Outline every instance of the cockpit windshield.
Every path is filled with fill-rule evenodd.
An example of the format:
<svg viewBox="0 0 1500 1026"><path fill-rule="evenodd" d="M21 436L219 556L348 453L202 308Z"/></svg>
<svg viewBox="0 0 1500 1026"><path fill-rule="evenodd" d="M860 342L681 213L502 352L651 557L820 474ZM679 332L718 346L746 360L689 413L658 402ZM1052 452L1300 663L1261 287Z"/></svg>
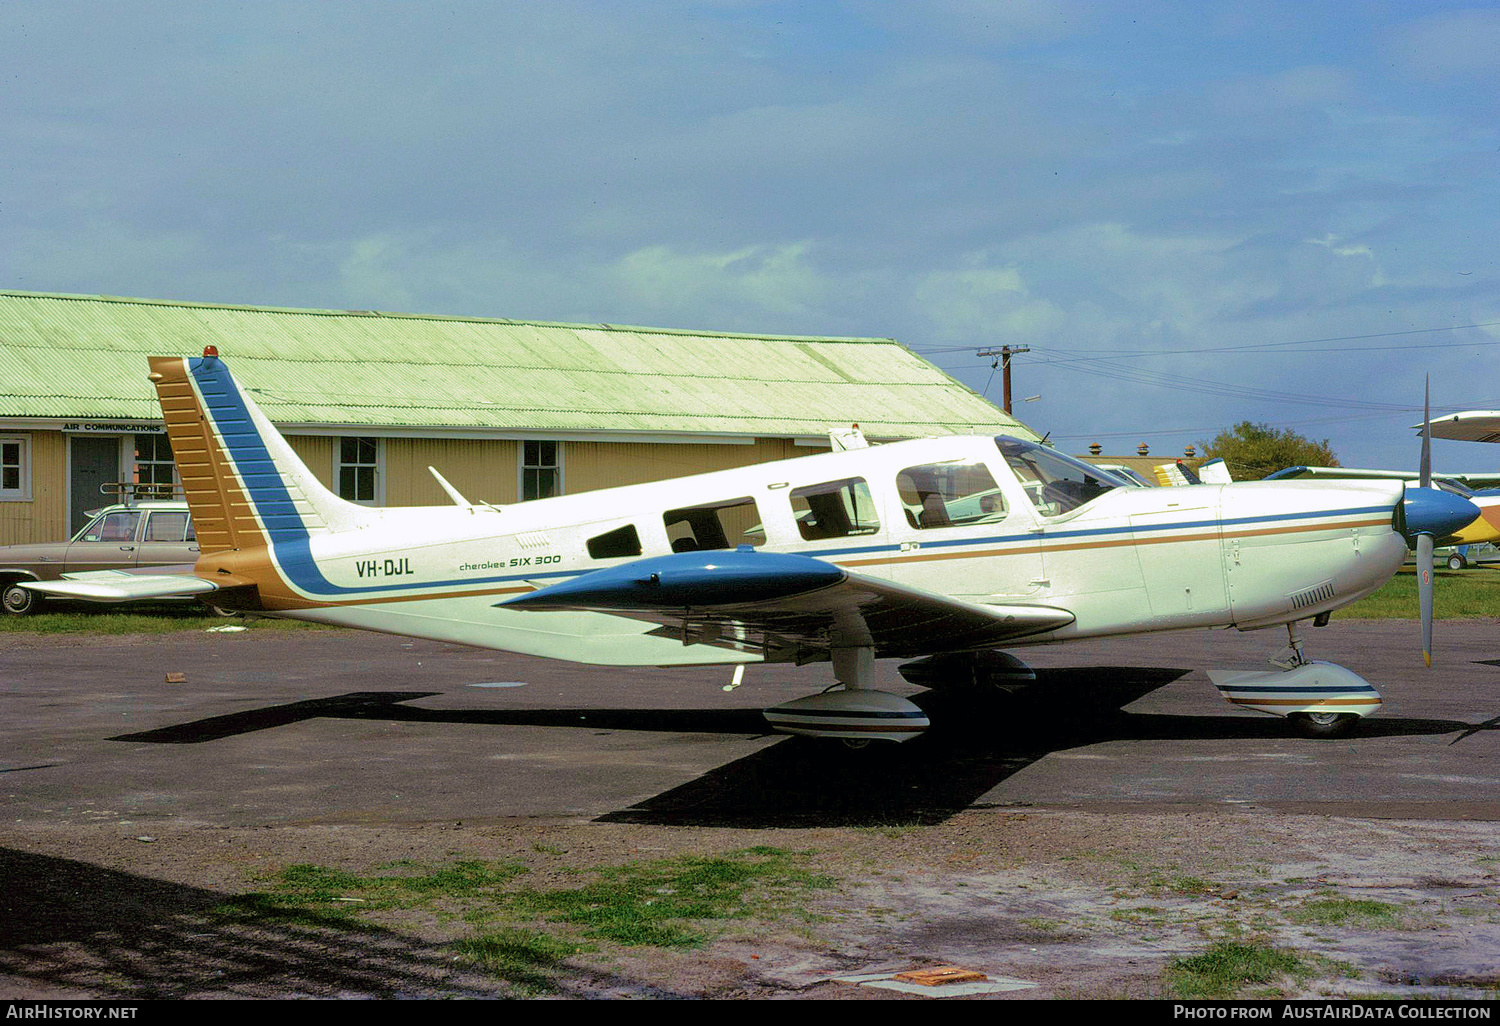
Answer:
<svg viewBox="0 0 1500 1026"><path fill-rule="evenodd" d="M1015 473L1031 501L1043 516L1054 517L1071 512L1110 490L1124 485L1113 474L1080 460L1034 443L999 435L995 440L1004 458Z"/></svg>

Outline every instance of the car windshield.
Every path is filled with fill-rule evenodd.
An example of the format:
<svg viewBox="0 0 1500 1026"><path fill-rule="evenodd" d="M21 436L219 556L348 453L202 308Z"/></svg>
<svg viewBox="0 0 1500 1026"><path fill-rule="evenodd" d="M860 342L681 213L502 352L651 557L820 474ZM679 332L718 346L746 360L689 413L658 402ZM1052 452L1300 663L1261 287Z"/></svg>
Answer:
<svg viewBox="0 0 1500 1026"><path fill-rule="evenodd" d="M1034 443L999 435L995 441L1006 461L1016 474L1028 496L1041 514L1050 517L1060 516L1078 508L1114 488L1123 486L1115 476L1085 462Z"/></svg>

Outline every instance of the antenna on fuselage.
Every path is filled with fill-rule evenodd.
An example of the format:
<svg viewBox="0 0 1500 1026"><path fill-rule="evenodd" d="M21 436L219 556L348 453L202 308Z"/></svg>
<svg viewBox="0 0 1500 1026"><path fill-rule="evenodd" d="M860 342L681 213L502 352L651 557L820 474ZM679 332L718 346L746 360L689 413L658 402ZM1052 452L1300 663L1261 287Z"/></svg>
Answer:
<svg viewBox="0 0 1500 1026"><path fill-rule="evenodd" d="M442 489L446 492L455 505L464 506L474 506L460 493L432 466L428 466L428 469Z"/></svg>
<svg viewBox="0 0 1500 1026"><path fill-rule="evenodd" d="M482 507L498 513L500 509L486 502L473 503L468 500L455 488L433 467L429 465L427 469L450 498L455 505L473 510L478 507Z"/></svg>

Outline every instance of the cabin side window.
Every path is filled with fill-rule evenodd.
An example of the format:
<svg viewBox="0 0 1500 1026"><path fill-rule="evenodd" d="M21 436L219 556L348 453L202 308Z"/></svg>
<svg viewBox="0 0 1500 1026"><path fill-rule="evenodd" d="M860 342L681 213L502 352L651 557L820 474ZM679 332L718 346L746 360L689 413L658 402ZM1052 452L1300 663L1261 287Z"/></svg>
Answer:
<svg viewBox="0 0 1500 1026"><path fill-rule="evenodd" d="M952 461L906 468L897 475L898 492L910 526L920 529L930 529L996 522L1006 517L1006 505L1002 494L986 465L975 461Z"/></svg>
<svg viewBox="0 0 1500 1026"><path fill-rule="evenodd" d="M866 481L861 478L852 478L813 485L793 490L790 495L791 508L801 536L805 540L819 540L877 533L880 526L873 499Z"/></svg>
<svg viewBox="0 0 1500 1026"><path fill-rule="evenodd" d="M589 539L586 544L587 550L591 558L598 559L618 558L641 555L643 551L637 528L633 524L620 527Z"/></svg>
<svg viewBox="0 0 1500 1026"><path fill-rule="evenodd" d="M753 497L744 497L671 510L664 513L664 521L672 552L679 552L734 548L742 544L763 545L767 537Z"/></svg>
<svg viewBox="0 0 1500 1026"><path fill-rule="evenodd" d="M1025 491L1042 516L1053 517L1069 513L1117 486L1117 482L1113 476L1091 465L1032 443L1002 436L996 439L997 445Z"/></svg>

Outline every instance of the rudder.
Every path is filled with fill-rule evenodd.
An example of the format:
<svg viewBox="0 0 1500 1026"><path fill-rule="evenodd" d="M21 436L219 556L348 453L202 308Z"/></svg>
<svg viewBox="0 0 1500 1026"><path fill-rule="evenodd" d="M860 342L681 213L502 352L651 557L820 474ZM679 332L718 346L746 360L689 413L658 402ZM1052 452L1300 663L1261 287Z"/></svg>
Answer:
<svg viewBox="0 0 1500 1026"><path fill-rule="evenodd" d="M373 512L332 495L316 478L251 399L246 396L211 346L201 358L150 357L150 379L155 384L174 456L202 552L271 548L276 541L294 541L369 521Z"/></svg>

